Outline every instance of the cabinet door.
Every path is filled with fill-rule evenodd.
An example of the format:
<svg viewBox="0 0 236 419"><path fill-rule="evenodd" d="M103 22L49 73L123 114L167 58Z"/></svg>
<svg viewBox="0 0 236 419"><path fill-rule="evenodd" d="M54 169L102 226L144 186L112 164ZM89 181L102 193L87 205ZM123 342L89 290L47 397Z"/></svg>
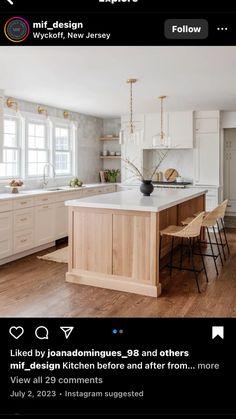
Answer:
<svg viewBox="0 0 236 419"><path fill-rule="evenodd" d="M217 133L219 129L218 125L218 119L216 118L197 118L195 121L195 130L197 134L202 133Z"/></svg>
<svg viewBox="0 0 236 419"><path fill-rule="evenodd" d="M13 243L12 226L13 224L12 213L6 213L8 212L4 213L1 213L0 216L0 259L4 258L13 254Z"/></svg>
<svg viewBox="0 0 236 419"><path fill-rule="evenodd" d="M159 113L150 113L145 115L145 130L143 147L144 149L148 149L153 148L153 137L158 135L160 133L161 129L161 114ZM169 134L168 131L168 114L164 112L163 117L163 129L165 133L168 137Z"/></svg>
<svg viewBox="0 0 236 419"><path fill-rule="evenodd" d="M35 208L35 235L36 245L40 245L44 244L49 243L55 240L55 232L54 211L54 207L51 203L51 205L44 205L36 207Z"/></svg>
<svg viewBox="0 0 236 419"><path fill-rule="evenodd" d="M184 149L185 148L193 148L193 112L169 112L169 129L170 145L171 147Z"/></svg>
<svg viewBox="0 0 236 419"><path fill-rule="evenodd" d="M55 215L54 214L55 220L55 239L59 239L68 236L68 207L65 206L64 202L60 202L54 205Z"/></svg>
<svg viewBox="0 0 236 419"><path fill-rule="evenodd" d="M218 185L219 183L219 138L218 134L202 134L196 136L195 161L195 181L197 184Z"/></svg>

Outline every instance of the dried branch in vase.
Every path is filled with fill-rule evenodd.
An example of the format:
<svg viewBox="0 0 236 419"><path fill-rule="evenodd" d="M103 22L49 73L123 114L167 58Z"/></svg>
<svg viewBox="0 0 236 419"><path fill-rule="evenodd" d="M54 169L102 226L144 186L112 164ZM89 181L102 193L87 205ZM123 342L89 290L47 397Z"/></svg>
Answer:
<svg viewBox="0 0 236 419"><path fill-rule="evenodd" d="M137 166L127 158L122 158L122 159L131 172L140 180L143 181L146 179L147 180L152 180L158 169L166 157L168 153L171 150L167 150L163 151L159 151L159 153L160 157L158 162L155 167L151 173L148 170L144 169L143 170L143 174L137 167ZM144 176L144 173L147 173L147 176ZM150 177L149 174L149 172L150 173Z"/></svg>

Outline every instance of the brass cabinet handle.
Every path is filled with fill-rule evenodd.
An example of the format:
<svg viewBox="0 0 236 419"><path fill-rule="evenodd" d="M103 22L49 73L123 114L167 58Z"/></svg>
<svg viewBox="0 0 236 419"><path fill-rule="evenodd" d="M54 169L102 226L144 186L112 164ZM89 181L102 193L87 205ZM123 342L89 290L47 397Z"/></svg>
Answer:
<svg viewBox="0 0 236 419"><path fill-rule="evenodd" d="M21 205L23 205L27 204L27 201L23 201L22 200Z"/></svg>
<svg viewBox="0 0 236 419"><path fill-rule="evenodd" d="M23 218L19 220L22 222L27 221L27 218Z"/></svg>
<svg viewBox="0 0 236 419"><path fill-rule="evenodd" d="M48 209L50 207L48 206L43 206L43 209Z"/></svg>
<svg viewBox="0 0 236 419"><path fill-rule="evenodd" d="M27 239L23 239L19 242L23 243L27 242Z"/></svg>

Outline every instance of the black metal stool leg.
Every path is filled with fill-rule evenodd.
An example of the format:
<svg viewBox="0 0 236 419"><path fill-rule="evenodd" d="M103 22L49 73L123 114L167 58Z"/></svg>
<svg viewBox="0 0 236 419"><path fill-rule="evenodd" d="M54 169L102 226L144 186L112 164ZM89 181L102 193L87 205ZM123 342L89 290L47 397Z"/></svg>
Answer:
<svg viewBox="0 0 236 419"><path fill-rule="evenodd" d="M170 277L172 276L172 272L173 258L174 242L174 237L172 237L171 249L170 256L170 267L169 265L170 271Z"/></svg>
<svg viewBox="0 0 236 419"><path fill-rule="evenodd" d="M206 268L204 259L203 254L201 248L201 240L199 237L198 242L199 252L201 257L202 263L206 278L207 284L209 281L208 276Z"/></svg>
<svg viewBox="0 0 236 419"><path fill-rule="evenodd" d="M210 235L209 230L210 229L206 228L208 236L208 238L212 254L214 262L217 275L219 275L219 274L216 261L216 257L214 253L213 246L212 244Z"/></svg>
<svg viewBox="0 0 236 419"><path fill-rule="evenodd" d="M216 243L218 250L221 262L222 268L223 266L223 261L220 248L217 237L214 225L213 228L213 230L216 242Z"/></svg>
<svg viewBox="0 0 236 419"><path fill-rule="evenodd" d="M230 254L230 250L228 242L226 233L225 228L224 222L223 218L221 218L221 222L222 224L223 230L225 241L227 246L228 254Z"/></svg>
<svg viewBox="0 0 236 419"><path fill-rule="evenodd" d="M224 245L221 234L220 227L218 220L217 221L217 225L219 236L220 241L220 245L222 248L224 259L226 262L226 256L224 248Z"/></svg>
<svg viewBox="0 0 236 419"><path fill-rule="evenodd" d="M196 283L198 288L198 292L201 293L198 280L198 274L195 268L194 258L192 248L191 242L189 239L189 247L190 255L192 266L193 271L195 276Z"/></svg>

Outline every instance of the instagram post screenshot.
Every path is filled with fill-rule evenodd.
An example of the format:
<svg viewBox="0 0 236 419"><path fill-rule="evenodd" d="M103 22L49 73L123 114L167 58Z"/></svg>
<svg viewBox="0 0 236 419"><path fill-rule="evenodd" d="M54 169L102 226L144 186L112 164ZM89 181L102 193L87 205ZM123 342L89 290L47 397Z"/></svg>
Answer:
<svg viewBox="0 0 236 419"><path fill-rule="evenodd" d="M147 0L79 0L75 2L11 0L0 0L0 346L0 417L23 416L135 416L235 416L236 332L236 47L235 7L215 6L214 11L205 4L199 10L180 4L167 11L167 6Z"/></svg>

